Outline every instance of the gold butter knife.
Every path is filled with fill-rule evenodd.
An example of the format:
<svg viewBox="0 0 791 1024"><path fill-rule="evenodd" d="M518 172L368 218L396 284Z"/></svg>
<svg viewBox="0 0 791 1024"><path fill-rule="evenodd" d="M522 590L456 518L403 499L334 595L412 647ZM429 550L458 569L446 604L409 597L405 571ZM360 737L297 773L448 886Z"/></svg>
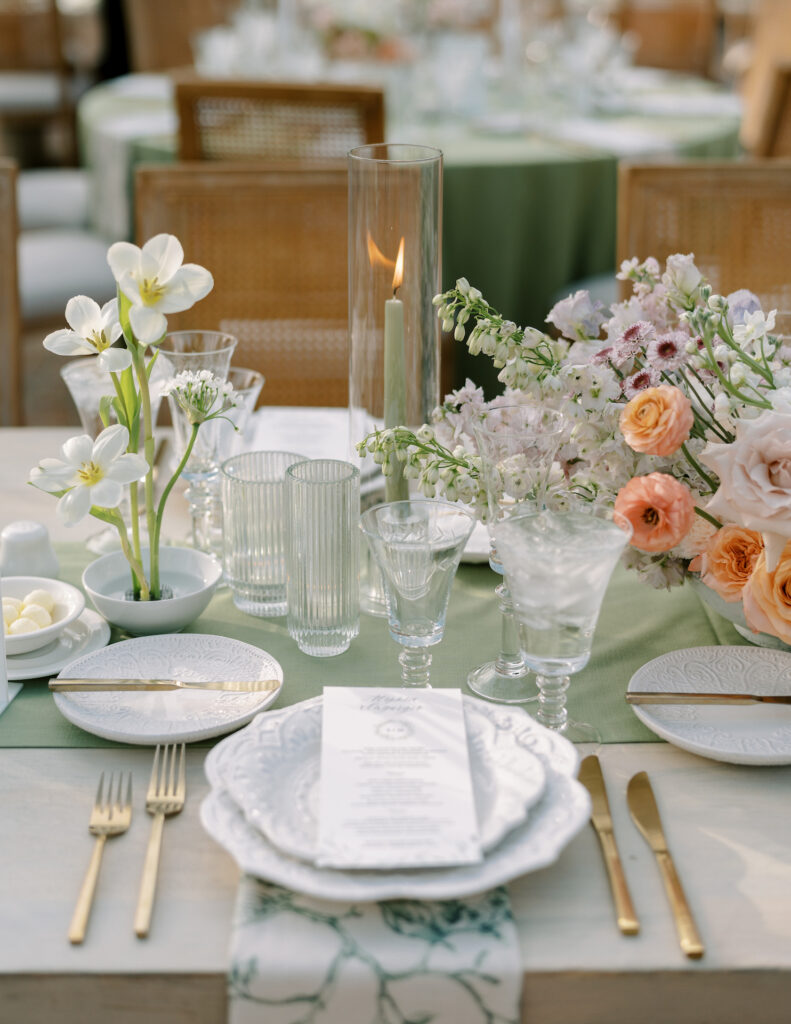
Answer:
<svg viewBox="0 0 791 1024"><path fill-rule="evenodd" d="M632 902L616 843L608 799L599 759L596 755L590 755L583 759L579 773L579 780L588 790L592 799L592 807L591 820L600 842L613 896L618 927L622 933L630 935L639 933L639 923Z"/></svg>
<svg viewBox="0 0 791 1024"><path fill-rule="evenodd" d="M791 704L791 695L772 695L690 692L640 691L627 691L626 696L626 701L631 704L652 704L656 705L689 704L710 704L743 705L755 703Z"/></svg>
<svg viewBox="0 0 791 1024"><path fill-rule="evenodd" d="M673 914L682 950L687 957L696 959L703 956L704 947L696 926L667 844L658 809L650 782L645 772L639 772L630 779L627 788L627 801L631 815L636 825L655 854Z"/></svg>
<svg viewBox="0 0 791 1024"><path fill-rule="evenodd" d="M93 692L116 691L165 691L182 690L262 693L273 692L281 686L281 680L275 679L235 681L188 681L167 679L139 679L131 678L109 679L66 679L54 678L49 680L49 689L54 692Z"/></svg>

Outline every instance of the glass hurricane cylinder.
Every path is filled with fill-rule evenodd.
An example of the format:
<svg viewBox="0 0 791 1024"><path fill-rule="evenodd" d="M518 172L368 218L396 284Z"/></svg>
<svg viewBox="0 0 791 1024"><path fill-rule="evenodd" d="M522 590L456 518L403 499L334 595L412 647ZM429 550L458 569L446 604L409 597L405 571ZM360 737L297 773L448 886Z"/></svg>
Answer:
<svg viewBox="0 0 791 1024"><path fill-rule="evenodd" d="M405 425L416 427L427 421L439 401L439 323L432 300L440 289L442 154L438 149L414 145L384 143L356 148L349 153L349 231L348 236L350 457L360 468L365 491L379 470L370 455L360 460L355 451L356 444L375 428ZM371 614L387 614L379 569L363 544L361 583L361 609ZM385 500L394 501L409 497L401 463L394 458L385 469Z"/></svg>

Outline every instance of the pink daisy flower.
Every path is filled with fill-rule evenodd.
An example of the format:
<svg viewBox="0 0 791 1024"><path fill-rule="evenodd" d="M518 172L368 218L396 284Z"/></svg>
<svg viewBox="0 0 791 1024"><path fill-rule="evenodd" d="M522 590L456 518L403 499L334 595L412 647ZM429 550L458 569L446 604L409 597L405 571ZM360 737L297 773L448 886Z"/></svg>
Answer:
<svg viewBox="0 0 791 1024"><path fill-rule="evenodd" d="M622 381L621 387L626 398L630 400L642 391L648 388L658 386L661 380L661 377L658 371L652 368L643 368Z"/></svg>
<svg viewBox="0 0 791 1024"><path fill-rule="evenodd" d="M671 371L676 369L687 361L686 347L689 337L681 331L671 331L660 335L649 342L646 352L647 357L652 366L660 371Z"/></svg>

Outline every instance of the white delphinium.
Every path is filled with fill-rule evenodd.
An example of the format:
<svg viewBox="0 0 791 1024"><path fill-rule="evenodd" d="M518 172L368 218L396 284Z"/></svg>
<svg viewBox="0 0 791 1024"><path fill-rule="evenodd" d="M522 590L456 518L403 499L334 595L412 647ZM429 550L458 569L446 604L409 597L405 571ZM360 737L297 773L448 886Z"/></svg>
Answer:
<svg viewBox="0 0 791 1024"><path fill-rule="evenodd" d="M585 341L597 338L602 325L607 318L603 304L597 300L593 300L587 290L581 290L555 304L546 318L546 322L553 324L565 338L571 341Z"/></svg>

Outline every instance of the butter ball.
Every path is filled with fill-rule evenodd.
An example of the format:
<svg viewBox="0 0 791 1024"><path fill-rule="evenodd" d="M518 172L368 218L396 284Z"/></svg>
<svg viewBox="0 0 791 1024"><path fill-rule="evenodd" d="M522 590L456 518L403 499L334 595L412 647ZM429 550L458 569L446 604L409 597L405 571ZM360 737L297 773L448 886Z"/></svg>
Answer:
<svg viewBox="0 0 791 1024"><path fill-rule="evenodd" d="M31 605L37 605L45 609L51 617L55 602L50 592L42 588L38 588L33 590L25 596L22 602L22 607L26 608Z"/></svg>
<svg viewBox="0 0 791 1024"><path fill-rule="evenodd" d="M21 609L21 603L18 599L7 597L3 597L2 601L3 609L3 615L4 623L8 624L16 618L17 618Z"/></svg>
<svg viewBox="0 0 791 1024"><path fill-rule="evenodd" d="M8 632L10 636L25 634L34 632L40 629L39 625L32 619L23 616L14 620L9 626Z"/></svg>
<svg viewBox="0 0 791 1024"><path fill-rule="evenodd" d="M40 629L52 625L52 617L47 609L36 603L32 603L23 605L22 615L26 618L30 619L36 623Z"/></svg>

